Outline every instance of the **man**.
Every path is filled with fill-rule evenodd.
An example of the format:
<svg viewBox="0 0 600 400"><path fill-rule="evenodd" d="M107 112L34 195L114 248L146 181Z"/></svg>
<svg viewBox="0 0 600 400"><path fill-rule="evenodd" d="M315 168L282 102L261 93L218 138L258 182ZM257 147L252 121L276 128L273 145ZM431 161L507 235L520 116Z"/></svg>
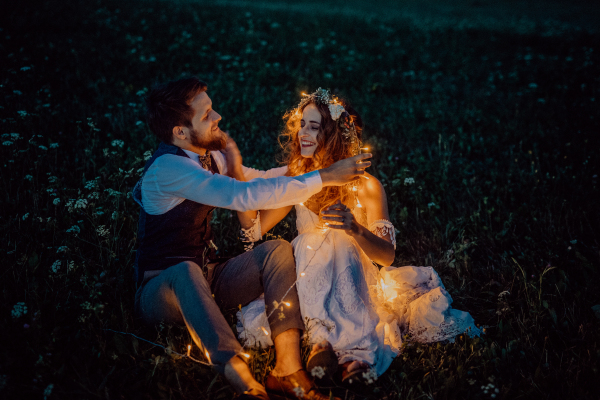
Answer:
<svg viewBox="0 0 600 400"><path fill-rule="evenodd" d="M275 367L266 383L267 392L292 398L327 399L315 387L313 381L302 367L300 355L300 335L304 328L295 285L296 274L291 245L283 240L265 242L252 250L223 262L215 257L210 221L215 206L240 211L281 207L303 202L326 186L342 185L358 178L370 164L367 154L340 161L328 168L297 177L280 176L285 170L258 171L241 166L241 157L235 144L218 126L221 117L212 107L212 103L206 92L207 85L195 77L167 83L152 90L146 99L149 126L162 142L145 167L142 177L134 189L134 198L141 206L138 237L140 243L136 258L137 291L135 305L137 314L145 323L154 324L161 322L185 323L195 343L206 351L216 369L223 374L237 392L249 399L269 399L264 387L257 382L243 359L241 347L219 309L232 309L247 304L264 292L277 359ZM272 312L275 300L281 303L282 299L291 305L282 312ZM249 181L245 182L231 178L241 176Z"/></svg>

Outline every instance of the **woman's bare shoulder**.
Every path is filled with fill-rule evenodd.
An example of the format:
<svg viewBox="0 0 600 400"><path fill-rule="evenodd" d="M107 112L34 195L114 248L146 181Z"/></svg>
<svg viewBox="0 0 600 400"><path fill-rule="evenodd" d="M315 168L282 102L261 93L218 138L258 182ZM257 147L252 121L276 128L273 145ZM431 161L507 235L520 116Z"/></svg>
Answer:
<svg viewBox="0 0 600 400"><path fill-rule="evenodd" d="M384 187L380 181L372 175L366 172L365 171L365 175L368 179L361 178L362 184L359 190L359 198L361 201L374 200L378 200L386 196Z"/></svg>

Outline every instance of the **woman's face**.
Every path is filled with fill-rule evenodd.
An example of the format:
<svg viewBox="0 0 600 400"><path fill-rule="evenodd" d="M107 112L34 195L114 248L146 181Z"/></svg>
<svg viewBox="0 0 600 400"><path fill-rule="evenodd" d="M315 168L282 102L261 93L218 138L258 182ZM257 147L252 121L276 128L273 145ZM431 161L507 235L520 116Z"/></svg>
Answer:
<svg viewBox="0 0 600 400"><path fill-rule="evenodd" d="M298 134L298 138L301 149L301 155L306 158L312 158L317 147L317 137L322 121L322 117L316 106L312 102L304 108L300 124L301 128Z"/></svg>

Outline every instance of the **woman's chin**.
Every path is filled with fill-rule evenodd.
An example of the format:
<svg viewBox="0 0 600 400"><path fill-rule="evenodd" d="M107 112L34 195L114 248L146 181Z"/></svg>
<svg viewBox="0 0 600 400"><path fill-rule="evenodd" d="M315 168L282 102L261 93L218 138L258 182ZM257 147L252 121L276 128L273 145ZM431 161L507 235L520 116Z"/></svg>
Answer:
<svg viewBox="0 0 600 400"><path fill-rule="evenodd" d="M304 158L313 158L314 152L309 152L311 153L301 151L301 156Z"/></svg>

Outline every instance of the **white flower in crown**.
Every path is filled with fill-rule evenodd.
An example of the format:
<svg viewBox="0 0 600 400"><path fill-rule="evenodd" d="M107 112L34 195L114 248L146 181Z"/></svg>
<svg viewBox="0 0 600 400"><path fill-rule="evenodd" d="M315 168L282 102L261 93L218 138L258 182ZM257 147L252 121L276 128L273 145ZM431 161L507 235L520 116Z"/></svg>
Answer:
<svg viewBox="0 0 600 400"><path fill-rule="evenodd" d="M344 108L342 105L333 103L329 103L328 106L331 116L334 121L337 121L342 113L346 110Z"/></svg>

